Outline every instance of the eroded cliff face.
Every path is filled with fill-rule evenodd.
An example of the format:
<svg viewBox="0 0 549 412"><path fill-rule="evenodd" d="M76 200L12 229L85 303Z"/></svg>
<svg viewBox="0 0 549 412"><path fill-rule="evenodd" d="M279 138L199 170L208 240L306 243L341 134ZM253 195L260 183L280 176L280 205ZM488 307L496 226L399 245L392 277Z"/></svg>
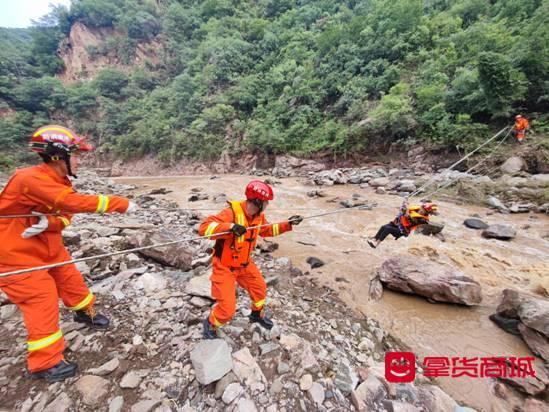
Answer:
<svg viewBox="0 0 549 412"><path fill-rule="evenodd" d="M69 83L80 80L91 80L102 69L115 67L127 73L137 66L141 66L147 63L156 66L159 61L158 55L162 47L161 43L154 39L150 41L137 44L134 54L125 49L126 58L122 59L118 51L123 45L124 34L112 28L90 28L78 21L71 28L70 36L59 45L58 53L64 62L65 68L59 77L63 83Z"/></svg>

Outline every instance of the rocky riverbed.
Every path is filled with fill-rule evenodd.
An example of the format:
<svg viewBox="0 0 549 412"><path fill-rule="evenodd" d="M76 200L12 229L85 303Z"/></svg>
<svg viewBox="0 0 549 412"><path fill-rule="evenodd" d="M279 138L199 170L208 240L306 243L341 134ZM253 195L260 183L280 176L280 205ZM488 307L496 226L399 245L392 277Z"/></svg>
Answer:
<svg viewBox="0 0 549 412"><path fill-rule="evenodd" d="M208 281L211 241L195 240L166 250L120 255L79 265L99 300L98 308L111 316L114 325L107 331L92 331L72 322L69 313L63 312L62 326L67 342L67 357L80 365L80 375L65 382L51 385L25 379L25 331L19 314L5 298L0 300L0 331L5 340L0 346L0 406L8 410L38 411L103 410L160 411L177 410L292 411L296 410L467 411L432 380L419 373L414 384L392 384L384 378L384 356L387 351L414 350L377 322L375 313L367 317L347 300L341 288L353 279L340 271L332 273L333 282L321 281L318 270L329 271L334 267L330 257L315 248L313 253L326 261L324 266L315 266L288 259L286 245L296 233L287 237L261 242L255 258L269 282L269 309L278 326L268 333L247 321L249 299L239 291L239 309L233 321L223 329L220 340L204 343L201 339L201 322L211 306ZM182 237L194 237L197 224L209 211L184 208L170 196L174 189L197 209L220 208L232 190L230 185L215 184L224 190L202 190L198 187L173 185L151 188L141 181L129 185L109 182L90 173L80 176L77 186L82 192L115 193L133 196L141 208L134 216L117 215L109 216L79 215L64 236L74 257L84 257ZM302 195L324 202L334 209L347 201L360 202L372 210L379 204L368 195L346 196L332 192L331 186L364 185L364 190L395 192L420 185L404 173L376 170L349 169L326 172L306 172ZM533 394L515 382L492 381L499 400L496 409L535 411L546 408L547 384L541 377ZM314 244L320 240L302 233L299 242ZM289 206L287 211L273 210L274 215L293 214ZM286 189L282 199L292 194L292 189ZM267 176L277 187L276 176ZM460 398L461 405L474 405ZM477 296L471 302L478 305Z"/></svg>

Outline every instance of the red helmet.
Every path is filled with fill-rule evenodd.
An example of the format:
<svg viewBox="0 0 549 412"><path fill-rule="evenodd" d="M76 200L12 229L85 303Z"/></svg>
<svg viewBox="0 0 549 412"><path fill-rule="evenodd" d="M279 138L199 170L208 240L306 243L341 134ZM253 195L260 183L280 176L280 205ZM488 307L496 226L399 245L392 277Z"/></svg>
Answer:
<svg viewBox="0 0 549 412"><path fill-rule="evenodd" d="M438 207L436 204L432 203L424 203L423 205L422 203L422 208L429 214L437 214L438 212Z"/></svg>
<svg viewBox="0 0 549 412"><path fill-rule="evenodd" d="M269 201L274 199L274 194L272 189L269 185L262 181L258 180L254 180L249 183L246 187L245 194L248 200L258 199L262 201Z"/></svg>
<svg viewBox="0 0 549 412"><path fill-rule="evenodd" d="M62 126L54 125L46 125L36 130L33 134L30 141L30 146L31 150L37 153L45 153L57 149L69 153L77 151L90 151L94 148L85 142L85 138L78 135L71 130Z"/></svg>

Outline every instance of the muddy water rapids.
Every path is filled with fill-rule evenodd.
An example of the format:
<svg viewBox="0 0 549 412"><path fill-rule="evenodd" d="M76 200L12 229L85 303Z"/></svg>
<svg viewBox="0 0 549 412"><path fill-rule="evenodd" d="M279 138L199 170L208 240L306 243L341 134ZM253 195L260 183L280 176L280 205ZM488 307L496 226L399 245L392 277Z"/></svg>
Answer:
<svg viewBox="0 0 549 412"><path fill-rule="evenodd" d="M487 317L495 311L502 290L509 287L530 292L549 275L549 241L544 239L549 231L549 216L522 214L511 215L491 214L488 208L463 206L437 199L441 214L433 219L444 224L445 243L436 238L415 234L406 239L395 241L390 237L375 250L370 248L365 241L364 235L374 235L379 226L392 220L403 199L396 196L375 194L372 189L362 189L355 185L340 185L322 188L328 197L312 199L305 194L312 188L296 178L285 178L275 186L275 200L268 206L267 217L273 223L295 214L311 215L341 207L336 203L326 202L335 197L348 200L355 193L379 205L370 211L355 210L305 221L293 231L277 238L280 248L275 252L275 256L288 256L299 269L311 271L320 282L337 290L346 303L364 315L378 320L385 329L412 350L418 359L428 356L470 357L505 356L532 356L521 339L505 332L492 323ZM379 302L368 301L368 284L375 271L386 259L400 254L410 254L452 266L481 283L484 299L480 306L472 308L447 304L433 304L420 297L386 291ZM225 175L213 180L208 176L152 177L117 178L116 182L137 185L136 194L145 193L155 188L164 187L174 191L164 197L177 201L181 208L213 208L212 212L202 211L204 215L216 213L223 205L213 203L212 196L224 192L229 199L241 199L244 185L252 178L248 176ZM456 378L438 378L438 383L455 399L483 411L503 411L505 407L493 392L493 380L477 378L460 377ZM482 238L479 232L466 228L462 221L474 214L479 214L486 223L508 223L517 227L517 237L509 242ZM210 200L187 202L193 187L199 187L210 196ZM323 260L327 265L312 271L305 261L311 255Z"/></svg>

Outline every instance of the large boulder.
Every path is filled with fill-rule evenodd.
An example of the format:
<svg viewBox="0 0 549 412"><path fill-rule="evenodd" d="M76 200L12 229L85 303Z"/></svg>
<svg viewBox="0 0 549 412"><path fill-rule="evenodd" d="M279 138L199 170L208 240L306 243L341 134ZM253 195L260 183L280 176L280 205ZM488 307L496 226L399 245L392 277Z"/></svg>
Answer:
<svg viewBox="0 0 549 412"><path fill-rule="evenodd" d="M406 293L420 295L434 301L454 303L468 305L475 305L481 302L482 298L481 287L479 283L453 268L415 257L405 255L387 259L377 271L375 279L390 289ZM374 282L370 284L371 291L377 290L379 298L379 287Z"/></svg>
<svg viewBox="0 0 549 412"><path fill-rule="evenodd" d="M502 293L502 299L496 310L497 313L491 316L492 320L506 331L514 334L518 331L532 351L547 361L549 361L549 300L514 290L506 289ZM505 327L509 325L513 327Z"/></svg>
<svg viewBox="0 0 549 412"><path fill-rule="evenodd" d="M182 242L162 247L156 247L139 251L139 253L156 261L164 265L175 267L184 271L188 271L192 269L192 259L193 253L186 243ZM171 242L178 239L166 231L153 233L147 232L140 232L130 237L130 243L135 247L151 246L149 245Z"/></svg>
<svg viewBox="0 0 549 412"><path fill-rule="evenodd" d="M491 225L482 232L482 236L486 238L493 238L501 240L508 240L512 239L516 236L516 232L515 228L509 225L503 224L495 224Z"/></svg>
<svg viewBox="0 0 549 412"><path fill-rule="evenodd" d="M510 175L512 175L516 174L522 170L525 166L524 160L519 157L515 156L508 158L500 167L500 170L504 173Z"/></svg>

